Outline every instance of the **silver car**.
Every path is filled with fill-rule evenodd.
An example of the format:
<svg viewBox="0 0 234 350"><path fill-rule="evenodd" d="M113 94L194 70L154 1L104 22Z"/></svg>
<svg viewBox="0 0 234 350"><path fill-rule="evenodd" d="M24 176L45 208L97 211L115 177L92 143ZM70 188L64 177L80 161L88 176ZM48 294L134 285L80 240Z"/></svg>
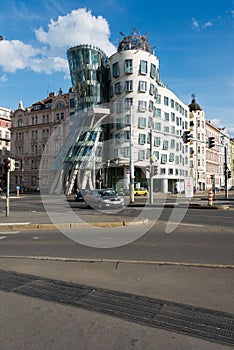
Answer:
<svg viewBox="0 0 234 350"><path fill-rule="evenodd" d="M93 190L88 194L86 194L84 198L86 205L96 209L109 208L120 208L124 207L124 198L123 198L119 196L118 195L115 190L111 189L102 189L98 190Z"/></svg>

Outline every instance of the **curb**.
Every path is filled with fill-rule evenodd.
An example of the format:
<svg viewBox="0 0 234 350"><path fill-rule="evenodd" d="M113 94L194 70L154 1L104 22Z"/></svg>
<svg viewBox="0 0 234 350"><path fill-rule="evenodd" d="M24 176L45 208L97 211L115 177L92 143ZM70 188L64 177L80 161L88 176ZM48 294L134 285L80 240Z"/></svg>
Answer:
<svg viewBox="0 0 234 350"><path fill-rule="evenodd" d="M148 219L141 219L143 220L130 221L108 222L101 222L79 223L68 223L54 224L50 223L40 224L25 223L9 224L8 223L0 224L0 232L8 230L11 231L11 230L28 229L34 230L35 229L60 229L58 228L64 229L85 228L89 228L90 226L101 227L116 227L133 226L141 224L146 224L148 223Z"/></svg>
<svg viewBox="0 0 234 350"><path fill-rule="evenodd" d="M214 264L202 263L184 262L180 261L176 262L170 261L144 260L122 259L92 258L80 258L62 257L54 256L56 257L48 256L29 256L21 255L23 256L18 255L12 256L14 255L0 255L0 259L22 259L27 260L50 261L67 262L90 263L108 263L115 264L117 269L117 265L121 264L148 265L168 266L183 267L209 268L224 269L234 269L234 264Z"/></svg>

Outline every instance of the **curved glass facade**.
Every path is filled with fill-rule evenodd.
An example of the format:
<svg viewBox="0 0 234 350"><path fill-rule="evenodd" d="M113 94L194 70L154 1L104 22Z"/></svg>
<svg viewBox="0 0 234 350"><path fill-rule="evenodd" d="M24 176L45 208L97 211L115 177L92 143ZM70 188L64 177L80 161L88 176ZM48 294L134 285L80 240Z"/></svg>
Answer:
<svg viewBox="0 0 234 350"><path fill-rule="evenodd" d="M108 59L104 52L100 49L96 47L89 45L78 45L80 46L73 47L67 50L67 55L72 83L76 98L76 110L80 110L94 105L108 102L108 80L107 65Z"/></svg>

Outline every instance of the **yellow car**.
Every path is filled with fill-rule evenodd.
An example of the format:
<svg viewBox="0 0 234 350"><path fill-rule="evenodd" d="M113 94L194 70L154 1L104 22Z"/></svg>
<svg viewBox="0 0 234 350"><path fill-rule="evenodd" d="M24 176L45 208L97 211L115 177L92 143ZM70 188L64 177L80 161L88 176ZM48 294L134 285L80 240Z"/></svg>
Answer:
<svg viewBox="0 0 234 350"><path fill-rule="evenodd" d="M135 189L134 191L134 195L137 196L143 195L146 196L149 194L148 190L145 188L138 188L140 189Z"/></svg>

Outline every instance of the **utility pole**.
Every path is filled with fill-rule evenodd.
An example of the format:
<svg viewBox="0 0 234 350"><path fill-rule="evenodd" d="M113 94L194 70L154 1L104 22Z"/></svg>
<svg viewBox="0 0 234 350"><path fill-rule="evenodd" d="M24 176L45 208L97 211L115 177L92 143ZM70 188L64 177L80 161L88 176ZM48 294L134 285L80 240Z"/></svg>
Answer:
<svg viewBox="0 0 234 350"><path fill-rule="evenodd" d="M6 195L6 212L5 216L8 217L9 215L9 193L10 177L11 160L10 158L6 158L5 160L4 158L4 166L7 177Z"/></svg>
<svg viewBox="0 0 234 350"><path fill-rule="evenodd" d="M132 112L133 108L131 105L130 110L130 203L134 203L134 169L133 152L133 110Z"/></svg>
<svg viewBox="0 0 234 350"><path fill-rule="evenodd" d="M228 199L228 173L227 158L227 147L228 146L224 145L224 161L225 159L224 166L225 171L224 169L225 185L225 199Z"/></svg>
<svg viewBox="0 0 234 350"><path fill-rule="evenodd" d="M154 176L153 167L153 131L151 127L150 134L150 204L153 204L153 174Z"/></svg>

